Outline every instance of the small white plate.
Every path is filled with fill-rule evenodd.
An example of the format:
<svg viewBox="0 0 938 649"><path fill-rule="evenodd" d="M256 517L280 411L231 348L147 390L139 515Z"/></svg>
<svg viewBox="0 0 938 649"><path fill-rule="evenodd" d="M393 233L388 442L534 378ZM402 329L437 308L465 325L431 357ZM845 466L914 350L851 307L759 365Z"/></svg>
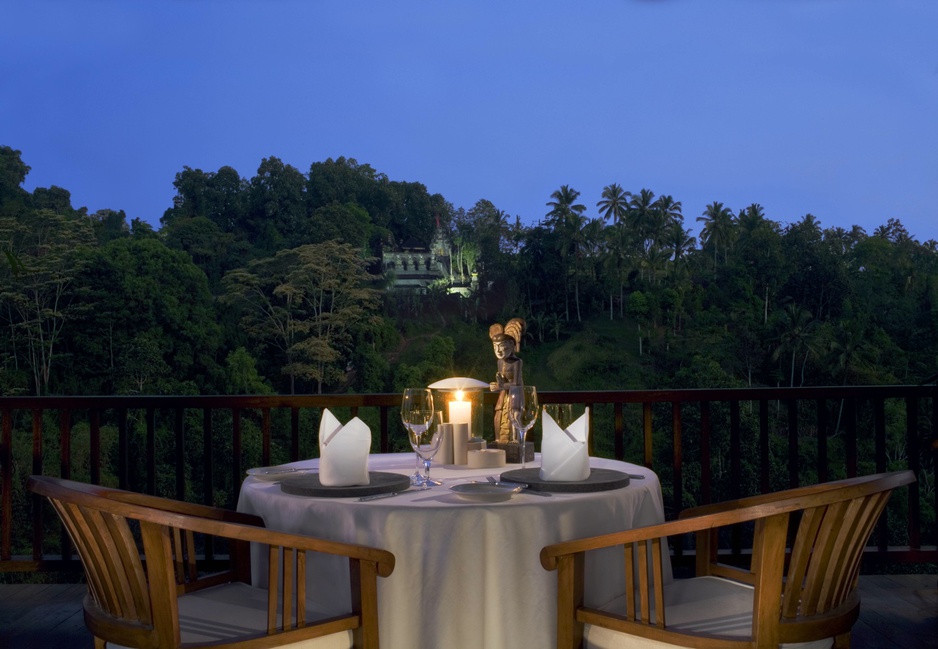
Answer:
<svg viewBox="0 0 938 649"><path fill-rule="evenodd" d="M262 481L278 481L287 476L305 472L313 470L299 467L282 466L262 467L252 468L247 470L247 475Z"/></svg>
<svg viewBox="0 0 938 649"><path fill-rule="evenodd" d="M508 500L515 493L519 492L522 488L517 486L507 486L488 483L464 483L451 486L451 489L456 495L464 499L477 502L498 502Z"/></svg>

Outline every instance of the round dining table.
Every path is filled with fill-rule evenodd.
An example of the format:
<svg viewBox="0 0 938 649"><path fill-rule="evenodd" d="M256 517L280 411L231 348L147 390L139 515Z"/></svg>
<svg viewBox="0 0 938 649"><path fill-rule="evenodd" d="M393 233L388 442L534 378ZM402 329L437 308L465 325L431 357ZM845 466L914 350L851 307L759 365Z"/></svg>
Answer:
<svg viewBox="0 0 938 649"><path fill-rule="evenodd" d="M455 465L432 466L431 477L443 483L425 490L413 488L392 497L363 501L355 497L316 497L283 493L279 482L248 476L242 484L237 510L261 516L269 529L382 548L395 554L394 574L378 580L379 636L382 647L416 649L549 649L556 646L556 572L546 571L539 562L539 550L549 544L664 522L661 486L655 473L638 465L591 457L590 466L631 474L627 486L601 491L539 495L523 489L500 501L472 501L452 489L515 469L518 465L484 469ZM322 610L345 613L350 596L347 559L319 556L309 558L310 596ZM586 605L599 605L624 592L622 552L602 551L586 554ZM407 475L415 470L415 455L407 453L369 456L369 471ZM266 563L258 552L252 562L252 576L258 585L266 584ZM286 466L315 470L319 460L306 460ZM538 467L538 456L527 467Z"/></svg>

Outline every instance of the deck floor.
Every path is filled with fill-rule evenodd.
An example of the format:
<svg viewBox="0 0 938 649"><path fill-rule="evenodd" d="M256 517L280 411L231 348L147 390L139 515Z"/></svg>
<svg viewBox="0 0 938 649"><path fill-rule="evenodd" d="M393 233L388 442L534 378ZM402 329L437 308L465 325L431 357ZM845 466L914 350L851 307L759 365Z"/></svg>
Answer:
<svg viewBox="0 0 938 649"><path fill-rule="evenodd" d="M863 575L860 580L862 602L860 617L853 629L851 649L902 649L934 648L938 634L938 575ZM91 649L94 643L84 625L81 604L85 591L84 585L30 584L26 585L0 585L0 649Z"/></svg>

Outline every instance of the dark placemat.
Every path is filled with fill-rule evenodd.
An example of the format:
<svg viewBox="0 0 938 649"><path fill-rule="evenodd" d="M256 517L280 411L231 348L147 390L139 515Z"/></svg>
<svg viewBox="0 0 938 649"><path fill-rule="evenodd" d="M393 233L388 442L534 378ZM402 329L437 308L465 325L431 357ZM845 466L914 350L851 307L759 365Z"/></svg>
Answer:
<svg viewBox="0 0 938 649"><path fill-rule="evenodd" d="M305 473L286 477L280 481L280 488L284 493L303 496L337 498L358 497L404 490L410 487L410 476L393 473L369 471L370 484L366 485L360 485L333 487L321 485L319 473Z"/></svg>
<svg viewBox="0 0 938 649"><path fill-rule="evenodd" d="M599 468L591 468L590 476L585 481L565 482L547 481L540 479L539 468L513 469L501 474L500 481L517 482L528 484L530 490L561 493L582 493L612 490L628 486L631 481L628 474L615 470Z"/></svg>

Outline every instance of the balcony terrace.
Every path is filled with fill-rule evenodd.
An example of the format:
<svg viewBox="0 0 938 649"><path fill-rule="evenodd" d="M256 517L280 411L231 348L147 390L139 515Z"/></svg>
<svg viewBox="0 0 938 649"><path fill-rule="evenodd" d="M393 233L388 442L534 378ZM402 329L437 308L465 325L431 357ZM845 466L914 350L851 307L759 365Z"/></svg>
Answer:
<svg viewBox="0 0 938 649"><path fill-rule="evenodd" d="M935 463L938 445L938 390L931 386L904 386L642 391L542 392L542 403L579 403L590 407L592 454L644 464L660 475L668 519L686 507L857 475L909 468L917 475L917 482L895 493L865 555L861 585L864 603L853 647L920 646L938 630L938 598L934 574L937 558ZM372 427L374 453L408 449L397 419L398 394L369 395L108 397L0 397L0 571L0 582L74 580L81 568L53 513L23 490L28 474L49 474L234 509L246 468L295 460L315 454L317 413L326 406L345 416L358 415ZM0 646L57 646L66 637L70 646L90 646L90 637L80 623L81 585L0 585ZM744 558L748 550L745 528L720 541L728 561ZM693 549L689 539L671 548L676 572L693 564ZM494 395L484 395L487 414L494 404ZM54 608L62 625L47 623ZM225 549L206 547L208 558ZM900 576L870 573L906 573Z"/></svg>

